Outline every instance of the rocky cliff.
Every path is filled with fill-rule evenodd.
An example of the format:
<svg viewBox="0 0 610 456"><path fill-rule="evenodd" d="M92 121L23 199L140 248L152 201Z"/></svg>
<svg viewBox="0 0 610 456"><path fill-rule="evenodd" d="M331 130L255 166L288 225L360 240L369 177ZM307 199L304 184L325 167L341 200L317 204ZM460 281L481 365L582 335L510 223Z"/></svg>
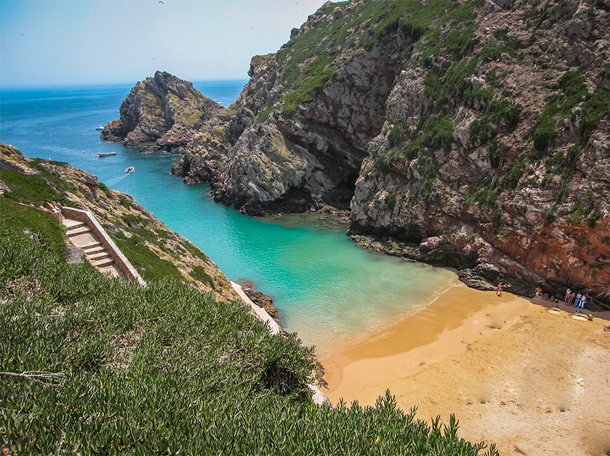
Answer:
<svg viewBox="0 0 610 456"><path fill-rule="evenodd" d="M246 87L231 110L196 132L173 171L189 182L210 182L214 198L250 214L317 209L327 204L352 210L351 235L359 244L401 256L458 268L465 283L485 289L502 280L509 290L529 295L538 284L557 294L570 285L608 302L610 295L610 146L608 134L610 107L610 21L608 2L489 0L456 1L381 0L373 2L356 0L324 4L277 53L253 58Z"/></svg>
<svg viewBox="0 0 610 456"><path fill-rule="evenodd" d="M46 203L50 202L89 211L95 216L139 273L146 280L169 278L186 281L202 291L213 293L216 299L226 302L239 299L228 279L208 257L188 240L170 230L150 213L134 201L130 196L108 188L97 180L96 176L70 166L66 163L27 158L15 147L0 143L0 194L22 203L32 204L46 211ZM82 251L77 257L82 258Z"/></svg>
<svg viewBox="0 0 610 456"><path fill-rule="evenodd" d="M156 72L154 77L145 79L135 85L120 106L120 118L107 124L101 132L101 139L113 141L122 141L128 147L136 147L146 151L179 151L190 142L194 134L209 120L216 117L216 112L223 110L222 106L200 93L190 82L184 81L166 72Z"/></svg>

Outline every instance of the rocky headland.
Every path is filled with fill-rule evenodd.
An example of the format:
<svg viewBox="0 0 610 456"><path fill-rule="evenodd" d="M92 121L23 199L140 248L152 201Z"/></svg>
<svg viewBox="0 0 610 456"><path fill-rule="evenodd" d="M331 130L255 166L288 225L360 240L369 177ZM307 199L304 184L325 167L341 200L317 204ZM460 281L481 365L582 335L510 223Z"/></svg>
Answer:
<svg viewBox="0 0 610 456"><path fill-rule="evenodd" d="M193 136L204 124L217 116L217 112L223 110L222 106L200 93L190 82L182 80L166 72L157 71L154 76L137 83L122 103L120 109L120 118L107 124L101 132L101 139L119 142L121 140L126 147L136 147L147 152L166 151L180 151L190 142Z"/></svg>
<svg viewBox="0 0 610 456"><path fill-rule="evenodd" d="M350 236L361 246L420 261L457 268L464 283L487 290L504 281L506 290L530 296L539 284L549 293L562 294L567 286L592 295L595 302L610 303L610 16L605 2L491 0L410 2L353 0L326 4L303 24L277 53L252 58L248 82L235 104L226 110L208 107L196 115L178 149L184 153L172 170L190 183L209 182L215 199L251 215L315 210L328 205L351 211ZM144 124L169 124L155 97L136 96L147 84L139 82L122 105L118 125L133 126L141 112L154 113ZM137 126L131 129L130 145L147 148L166 134L141 137ZM146 99L152 103L149 108L141 108Z"/></svg>

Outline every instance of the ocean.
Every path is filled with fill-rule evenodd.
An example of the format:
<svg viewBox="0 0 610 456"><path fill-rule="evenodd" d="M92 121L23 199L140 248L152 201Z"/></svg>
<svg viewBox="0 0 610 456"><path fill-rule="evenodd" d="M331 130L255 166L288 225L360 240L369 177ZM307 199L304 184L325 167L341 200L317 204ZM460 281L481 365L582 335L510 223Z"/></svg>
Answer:
<svg viewBox="0 0 610 456"><path fill-rule="evenodd" d="M253 281L259 290L271 296L281 315L281 325L289 332L296 332L306 345L314 345L321 356L347 348L366 337L370 337L429 304L443 291L456 283L456 274L450 270L406 262L399 259L365 251L354 246L345 235L346 226L328 226L318 223L315 216L289 216L276 219L250 218L211 200L207 185L186 186L181 179L170 174L171 164L179 158L176 154L144 154L115 143L101 141L95 128L119 117L119 106L133 85L120 85L0 90L0 141L17 147L28 157L64 161L93 174L109 187L129 194L170 228L188 238L211 257L231 280L246 279ZM237 98L246 81L204 81L193 83L203 94L228 106ZM116 156L97 158L100 152L117 152ZM130 165L136 169L128 176L123 171Z"/></svg>

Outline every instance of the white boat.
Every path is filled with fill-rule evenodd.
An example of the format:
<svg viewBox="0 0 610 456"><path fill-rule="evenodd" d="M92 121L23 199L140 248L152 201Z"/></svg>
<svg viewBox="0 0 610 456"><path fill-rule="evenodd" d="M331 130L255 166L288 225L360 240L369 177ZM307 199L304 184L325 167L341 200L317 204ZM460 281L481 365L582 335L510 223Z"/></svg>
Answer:
<svg viewBox="0 0 610 456"><path fill-rule="evenodd" d="M117 155L117 153L115 152L109 152L105 153L98 153L98 158L100 158L110 156Z"/></svg>
<svg viewBox="0 0 610 456"><path fill-rule="evenodd" d="M100 125L101 126L96 127L97 132L98 131L102 131L104 130L104 126Z"/></svg>
<svg viewBox="0 0 610 456"><path fill-rule="evenodd" d="M128 167L125 171L125 173L129 174L133 172L135 170L133 166Z"/></svg>

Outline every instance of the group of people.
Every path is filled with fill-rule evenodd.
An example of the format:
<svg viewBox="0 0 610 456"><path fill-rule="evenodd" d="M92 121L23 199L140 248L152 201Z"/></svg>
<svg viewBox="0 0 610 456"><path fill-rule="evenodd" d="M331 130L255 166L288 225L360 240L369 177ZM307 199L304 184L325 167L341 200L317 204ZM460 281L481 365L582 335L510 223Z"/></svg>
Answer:
<svg viewBox="0 0 610 456"><path fill-rule="evenodd" d="M571 305L579 309L584 309L587 302L587 296L583 293L576 293L567 288L566 294L564 300L567 305ZM536 296L541 296L546 299L548 299L552 302L556 302L559 300L553 296L549 298L548 294L544 294L540 286L535 289Z"/></svg>
<svg viewBox="0 0 610 456"><path fill-rule="evenodd" d="M572 306L577 308L584 309L587 301L587 296L583 293L576 293L568 289L565 296L565 303Z"/></svg>

